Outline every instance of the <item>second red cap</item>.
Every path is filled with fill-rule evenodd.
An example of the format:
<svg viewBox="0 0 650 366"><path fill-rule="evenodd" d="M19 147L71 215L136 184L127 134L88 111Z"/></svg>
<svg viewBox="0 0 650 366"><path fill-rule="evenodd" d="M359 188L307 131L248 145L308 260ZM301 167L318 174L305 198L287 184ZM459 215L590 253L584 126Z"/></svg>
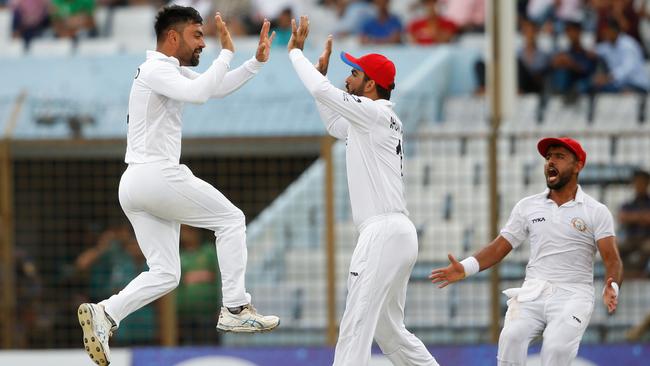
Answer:
<svg viewBox="0 0 650 366"><path fill-rule="evenodd" d="M379 85L385 89L391 90L395 87L394 82L396 71L395 64L383 55L377 54L368 54L358 58L356 58L345 52L341 52L340 56L343 61L354 68L363 72L371 79L375 81Z"/></svg>
<svg viewBox="0 0 650 366"><path fill-rule="evenodd" d="M562 146L568 149L574 153L579 161L586 162L587 155L578 141L567 137L555 138L550 137L542 139L538 142L537 147L540 154L545 157L548 149L551 146Z"/></svg>

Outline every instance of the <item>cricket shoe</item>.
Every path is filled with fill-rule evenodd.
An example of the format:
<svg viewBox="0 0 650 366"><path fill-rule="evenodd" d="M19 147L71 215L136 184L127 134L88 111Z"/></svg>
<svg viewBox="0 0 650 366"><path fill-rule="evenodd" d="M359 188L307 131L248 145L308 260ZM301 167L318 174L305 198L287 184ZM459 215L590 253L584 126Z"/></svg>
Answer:
<svg viewBox="0 0 650 366"><path fill-rule="evenodd" d="M222 307L217 325L217 329L224 332L247 333L251 333L271 331L279 325L280 321L279 317L275 316L265 316L258 314L254 307L249 304L240 307L239 313L233 313L227 307Z"/></svg>
<svg viewBox="0 0 650 366"><path fill-rule="evenodd" d="M83 339L85 349L89 356L97 365L104 366L110 364L110 360L109 339L116 327L114 323L107 316L102 305L87 303L79 305L78 312L78 318L83 331Z"/></svg>

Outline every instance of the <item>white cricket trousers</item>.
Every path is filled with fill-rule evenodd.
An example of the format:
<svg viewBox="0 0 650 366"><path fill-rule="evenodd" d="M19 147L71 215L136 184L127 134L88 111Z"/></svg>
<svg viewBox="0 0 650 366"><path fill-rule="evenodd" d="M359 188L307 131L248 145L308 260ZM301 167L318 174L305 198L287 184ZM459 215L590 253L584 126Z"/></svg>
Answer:
<svg viewBox="0 0 650 366"><path fill-rule="evenodd" d="M549 284L538 298L532 301L520 302L512 298L508 302L509 306L505 318L504 327L500 335L497 356L499 366L522 366L526 364L528 346L532 339L541 334L543 338L541 353L541 360L542 366L569 366L577 354L580 342L590 320L594 305L593 290L590 296L584 292L573 292Z"/></svg>
<svg viewBox="0 0 650 366"><path fill-rule="evenodd" d="M245 218L241 210L236 207L220 192L210 184L194 176L187 166L164 161L150 163L130 164L122 176L119 187L119 200L123 210L133 226L138 243L147 263L149 270L138 275L120 292L101 302L108 314L118 323L130 314L176 288L181 276L179 247L180 223L215 231L218 258L222 281L223 305L229 307L241 306L250 302L250 295L246 293L244 281L247 257L245 230Z"/></svg>
<svg viewBox="0 0 650 366"><path fill-rule="evenodd" d="M394 365L405 366L439 366L419 339L407 330L404 324L404 308L408 281L417 258L418 248L416 229L408 217L402 214L387 214L371 218L362 224L358 241L351 259L346 306L340 326L339 336L335 351L334 366L367 366L370 359L373 336L382 351Z"/></svg>

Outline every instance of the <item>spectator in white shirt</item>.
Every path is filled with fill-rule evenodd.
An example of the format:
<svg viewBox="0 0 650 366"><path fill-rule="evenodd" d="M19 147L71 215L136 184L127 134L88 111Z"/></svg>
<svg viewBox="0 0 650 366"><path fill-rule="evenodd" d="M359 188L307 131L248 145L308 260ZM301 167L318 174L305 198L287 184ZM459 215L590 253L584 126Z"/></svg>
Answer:
<svg viewBox="0 0 650 366"><path fill-rule="evenodd" d="M593 83L595 91L608 92L617 92L627 90L646 92L650 89L650 78L645 67L642 49L638 43L630 36L621 32L618 22L611 18L603 30L603 41L597 45L596 51L599 57L603 59L607 67L607 71L598 73L594 78Z"/></svg>

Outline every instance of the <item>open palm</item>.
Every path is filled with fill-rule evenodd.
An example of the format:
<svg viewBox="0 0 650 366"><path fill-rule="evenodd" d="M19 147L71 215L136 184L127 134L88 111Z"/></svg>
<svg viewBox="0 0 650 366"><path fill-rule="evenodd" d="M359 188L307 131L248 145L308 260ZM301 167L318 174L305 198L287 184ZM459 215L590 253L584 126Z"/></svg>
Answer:
<svg viewBox="0 0 650 366"><path fill-rule="evenodd" d="M270 22L265 19L262 26L260 33L260 37L256 54L256 59L260 62L265 62L269 60L271 46L276 34L274 30L269 38Z"/></svg>

